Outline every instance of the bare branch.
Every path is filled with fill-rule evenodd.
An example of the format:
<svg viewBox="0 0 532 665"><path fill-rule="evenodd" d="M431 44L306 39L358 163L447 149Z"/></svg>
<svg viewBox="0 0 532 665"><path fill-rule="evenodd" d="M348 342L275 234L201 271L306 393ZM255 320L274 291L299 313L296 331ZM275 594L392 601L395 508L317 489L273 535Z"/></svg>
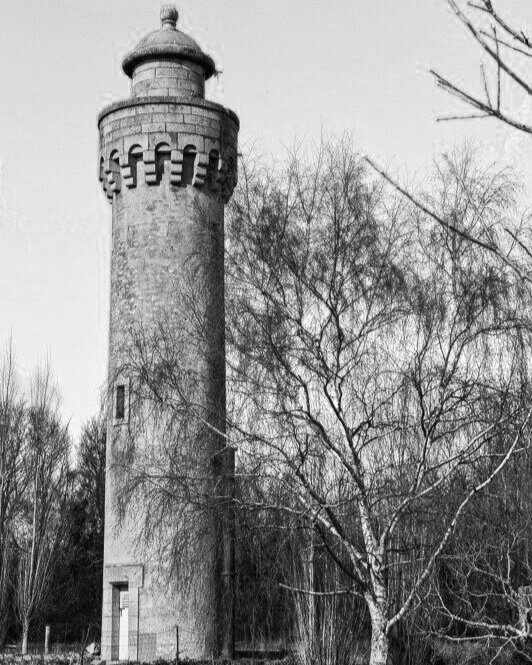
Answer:
<svg viewBox="0 0 532 665"><path fill-rule="evenodd" d="M512 268L521 279L532 284L532 277L522 270L519 265L505 254L498 246L493 243L487 243L472 235L470 233L443 219L433 211L423 204L413 195L400 185L393 179L382 169L375 164L369 157L365 156L365 161L393 187L420 210L431 218L443 227L475 245L476 245L487 251L495 256L508 266Z"/></svg>

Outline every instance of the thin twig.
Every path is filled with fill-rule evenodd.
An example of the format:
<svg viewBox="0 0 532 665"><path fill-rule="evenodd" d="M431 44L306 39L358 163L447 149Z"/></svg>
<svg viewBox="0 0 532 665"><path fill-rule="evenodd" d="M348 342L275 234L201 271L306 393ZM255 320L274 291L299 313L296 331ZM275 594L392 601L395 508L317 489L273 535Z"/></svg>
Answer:
<svg viewBox="0 0 532 665"><path fill-rule="evenodd" d="M486 250L494 255L517 273L520 278L532 284L532 278L527 273L523 272L519 266L505 254L504 254L496 244L483 241L451 223L446 221L422 203L393 179L382 169L375 164L369 157L365 156L364 160L392 186L420 210L430 217L443 227L464 239Z"/></svg>

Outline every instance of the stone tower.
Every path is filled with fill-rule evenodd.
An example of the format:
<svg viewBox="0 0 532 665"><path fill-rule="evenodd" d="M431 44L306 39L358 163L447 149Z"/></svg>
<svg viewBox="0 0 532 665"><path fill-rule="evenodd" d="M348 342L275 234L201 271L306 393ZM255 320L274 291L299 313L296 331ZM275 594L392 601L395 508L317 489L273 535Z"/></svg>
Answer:
<svg viewBox="0 0 532 665"><path fill-rule="evenodd" d="M128 371L135 329L141 327L146 340L162 321L173 326L176 341L188 333L191 318L203 320L203 343L183 351L183 364L195 371L196 383L192 388L206 427L190 449L203 466L203 489L218 486L218 477L230 478L233 461L224 451L225 387L223 211L236 183L238 119L234 113L205 99L205 81L216 72L213 60L188 36L177 29L178 12L173 6L164 6L161 12L162 27L146 36L123 60L123 70L131 80L131 97L105 108L99 116L100 148L99 177L112 209L111 295L109 357L110 403L108 428L102 630L102 659L148 661L180 657L201 658L231 651L233 547L231 519L188 506L189 524L201 523L195 551L187 549L174 574L159 542L151 542L143 532L147 508L139 502L120 504L121 483L128 472L158 448L160 432L147 416L142 422L142 432L131 440L139 412L144 412L142 397L134 398L135 380ZM191 296L194 312L188 310L176 295L192 283L198 291Z"/></svg>

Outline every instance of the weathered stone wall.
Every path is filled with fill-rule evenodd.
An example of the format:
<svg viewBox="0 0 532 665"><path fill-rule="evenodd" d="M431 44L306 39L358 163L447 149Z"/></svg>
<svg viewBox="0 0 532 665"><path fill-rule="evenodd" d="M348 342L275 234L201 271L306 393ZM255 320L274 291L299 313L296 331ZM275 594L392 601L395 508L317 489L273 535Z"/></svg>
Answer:
<svg viewBox="0 0 532 665"><path fill-rule="evenodd" d="M178 96L203 98L205 91L205 80L204 73L200 65L192 63L183 64L170 60L152 60L138 66L133 74L131 86L131 94L136 97L151 96Z"/></svg>
<svg viewBox="0 0 532 665"><path fill-rule="evenodd" d="M206 342L200 356L187 358L202 378L197 390L208 414L215 414L213 425L223 430L225 401L223 231L224 204L229 199L236 182L238 119L221 106L198 99L190 100L190 93L202 95L198 68L157 61L138 66L132 77L132 95L145 95L109 107L100 116L100 154L99 177L108 200L113 204L109 376L129 387L127 376L119 375L131 352L131 330L141 322L146 332L162 318L185 329L192 313L184 310L176 295L200 274L205 285L196 303L205 322ZM129 660L150 660L176 657L176 625L179 629L179 649L181 657L200 658L215 655L219 647L220 617L220 521L201 513L195 553L181 567L194 573L183 580L169 580L166 574L171 563L159 560L159 543L151 545L142 537L146 507L135 505L121 522L118 518L117 497L123 480L132 466L158 445L156 430L148 427L129 451L131 427L138 415L132 411L140 407L127 398L124 418L118 423L110 413L107 458L102 659L117 658L111 649L118 627L113 622L114 584L129 583ZM213 460L224 441L210 430L194 453L204 460L206 478L219 472Z"/></svg>
<svg viewBox="0 0 532 665"><path fill-rule="evenodd" d="M235 115L218 105L202 100L185 103L178 97L153 97L124 102L115 105L103 113L100 120L100 163L99 178L110 201L125 188L135 188L137 184L134 174L134 165L140 160L144 165L145 183L155 184L157 152L162 153L167 146L170 150L170 185L181 185L185 147L193 146L197 153L193 186L197 188L203 188L208 174L210 157L214 150L220 159L214 182L207 185L211 191L221 190L223 200L228 201L236 182L238 121Z"/></svg>

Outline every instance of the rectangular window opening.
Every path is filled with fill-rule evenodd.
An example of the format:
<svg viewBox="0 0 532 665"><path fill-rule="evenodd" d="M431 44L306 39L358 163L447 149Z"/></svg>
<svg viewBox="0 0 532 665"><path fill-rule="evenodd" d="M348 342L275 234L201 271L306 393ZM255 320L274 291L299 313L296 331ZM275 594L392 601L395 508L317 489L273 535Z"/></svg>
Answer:
<svg viewBox="0 0 532 665"><path fill-rule="evenodd" d="M125 385L117 385L116 388L115 418L117 420L123 420L125 417Z"/></svg>

